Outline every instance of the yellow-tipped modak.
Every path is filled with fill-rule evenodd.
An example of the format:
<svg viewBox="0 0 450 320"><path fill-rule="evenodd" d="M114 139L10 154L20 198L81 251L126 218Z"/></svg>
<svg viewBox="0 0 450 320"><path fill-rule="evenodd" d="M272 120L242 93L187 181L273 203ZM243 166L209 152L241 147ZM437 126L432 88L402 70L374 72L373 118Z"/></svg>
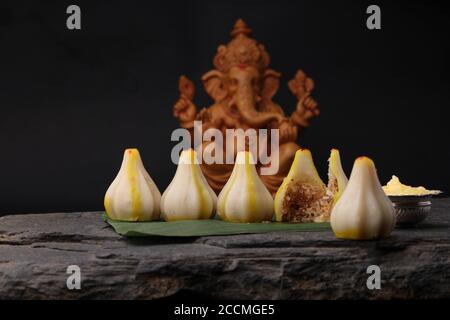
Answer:
<svg viewBox="0 0 450 320"><path fill-rule="evenodd" d="M202 172L197 160L197 153L192 149L182 151L180 156L178 166L175 175L173 179L163 194L161 201L161 216L166 221L186 220L209 219L215 214L217 201L217 196L207 182Z"/></svg>
<svg viewBox="0 0 450 320"><path fill-rule="evenodd" d="M366 157L359 157L355 161L348 183L343 193L334 206L331 215L331 225L334 233L338 238L360 240L375 239L389 236L395 225L395 218L392 203L385 194L380 184L373 161Z"/></svg>
<svg viewBox="0 0 450 320"><path fill-rule="evenodd" d="M275 215L277 221L304 222L316 222L329 221L330 214L332 206L339 197L347 184L347 179L342 169L339 153L338 149L332 149L329 161L329 175L328 188L322 181L315 167L311 153L308 149L301 149L296 152L293 163L287 176L283 181L275 196Z"/></svg>
<svg viewBox="0 0 450 320"><path fill-rule="evenodd" d="M246 151L242 151L237 154L235 164L231 176L220 193L218 199L218 215L223 220L231 222L242 222L246 223L251 222L271 221L273 214L273 199L270 193L260 179L258 175L254 164L254 160L251 153Z"/></svg>
<svg viewBox="0 0 450 320"><path fill-rule="evenodd" d="M327 188L333 196L333 206L337 202L340 197L345 189L348 182L348 179L343 170L341 163L339 150L332 148L330 155L328 162L329 162L328 175L328 181Z"/></svg>
<svg viewBox="0 0 450 320"><path fill-rule="evenodd" d="M116 177L106 192L104 199L104 204L107 215L112 219L116 220L131 221L141 221L158 220L160 216L160 203L161 195L157 187L144 167L138 149L126 149L124 155L121 167Z"/></svg>

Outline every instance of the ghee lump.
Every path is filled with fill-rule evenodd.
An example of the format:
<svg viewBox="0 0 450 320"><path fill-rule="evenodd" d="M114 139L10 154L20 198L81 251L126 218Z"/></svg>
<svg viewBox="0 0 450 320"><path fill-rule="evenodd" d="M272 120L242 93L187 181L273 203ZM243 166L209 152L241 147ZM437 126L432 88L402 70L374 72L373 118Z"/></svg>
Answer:
<svg viewBox="0 0 450 320"><path fill-rule="evenodd" d="M438 190L427 190L424 186L415 187L409 186L401 183L397 176L393 175L390 181L386 185L382 187L386 195L391 196L409 196L434 195L442 192Z"/></svg>

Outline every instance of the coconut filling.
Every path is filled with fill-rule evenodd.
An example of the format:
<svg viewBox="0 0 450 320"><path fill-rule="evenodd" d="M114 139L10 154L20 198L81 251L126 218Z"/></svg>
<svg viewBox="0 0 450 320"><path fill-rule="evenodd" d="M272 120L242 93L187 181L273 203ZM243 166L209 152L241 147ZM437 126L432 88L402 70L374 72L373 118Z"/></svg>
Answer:
<svg viewBox="0 0 450 320"><path fill-rule="evenodd" d="M338 192L338 183L337 178L333 176L329 176L329 180L328 182L327 189L333 194L334 194Z"/></svg>
<svg viewBox="0 0 450 320"><path fill-rule="evenodd" d="M282 221L299 222L314 222L329 221L330 214L333 201L333 193L330 189L308 183L291 180L286 190L285 196L282 203L283 215ZM337 180L333 179L331 186L337 189Z"/></svg>

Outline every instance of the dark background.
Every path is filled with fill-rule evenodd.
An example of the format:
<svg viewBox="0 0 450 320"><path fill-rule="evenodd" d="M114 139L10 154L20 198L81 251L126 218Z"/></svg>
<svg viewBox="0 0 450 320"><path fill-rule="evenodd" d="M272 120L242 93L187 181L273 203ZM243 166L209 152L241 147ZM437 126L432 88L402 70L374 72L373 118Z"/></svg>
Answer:
<svg viewBox="0 0 450 320"><path fill-rule="evenodd" d="M300 139L301 146L311 148L319 171L325 181L329 148L340 148L345 171L349 176L353 160L361 154L374 158L383 185L394 173L408 183L449 191L450 170L449 129L449 31L450 12L444 1L250 1L6 1L0 2L0 213L94 210L103 209L103 195L119 168L125 147L139 147L146 168L163 192L176 169L170 160L170 152L175 143L170 141L170 133L179 126L170 111L178 96L177 80L180 74L187 74L197 84L196 105L202 107L212 104L200 86L200 76L212 68L212 59L219 44L226 43L235 20L241 17L249 24L256 39L265 44L272 58L271 66L284 74L276 99L289 114L294 108L295 100L285 85L299 67L303 69L316 81L315 99L320 103L322 113ZM66 28L66 7L77 3L82 9L82 31L71 31ZM366 7L372 3L380 5L382 13L382 30L371 31L366 28Z"/></svg>

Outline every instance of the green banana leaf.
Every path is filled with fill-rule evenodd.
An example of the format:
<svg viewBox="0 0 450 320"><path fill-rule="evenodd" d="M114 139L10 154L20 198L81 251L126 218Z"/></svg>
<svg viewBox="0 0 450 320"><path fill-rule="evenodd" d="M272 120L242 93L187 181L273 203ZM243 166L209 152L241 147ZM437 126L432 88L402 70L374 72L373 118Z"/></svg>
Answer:
<svg viewBox="0 0 450 320"><path fill-rule="evenodd" d="M218 219L200 220L189 220L169 222L158 221L146 222L130 222L111 220L104 212L103 220L113 227L118 234L128 237L143 237L156 236L179 237L211 236L220 235L246 234L257 233L264 233L282 231L321 231L330 230L330 224L325 222L321 223L282 223L278 222L256 223L232 223L223 221Z"/></svg>

